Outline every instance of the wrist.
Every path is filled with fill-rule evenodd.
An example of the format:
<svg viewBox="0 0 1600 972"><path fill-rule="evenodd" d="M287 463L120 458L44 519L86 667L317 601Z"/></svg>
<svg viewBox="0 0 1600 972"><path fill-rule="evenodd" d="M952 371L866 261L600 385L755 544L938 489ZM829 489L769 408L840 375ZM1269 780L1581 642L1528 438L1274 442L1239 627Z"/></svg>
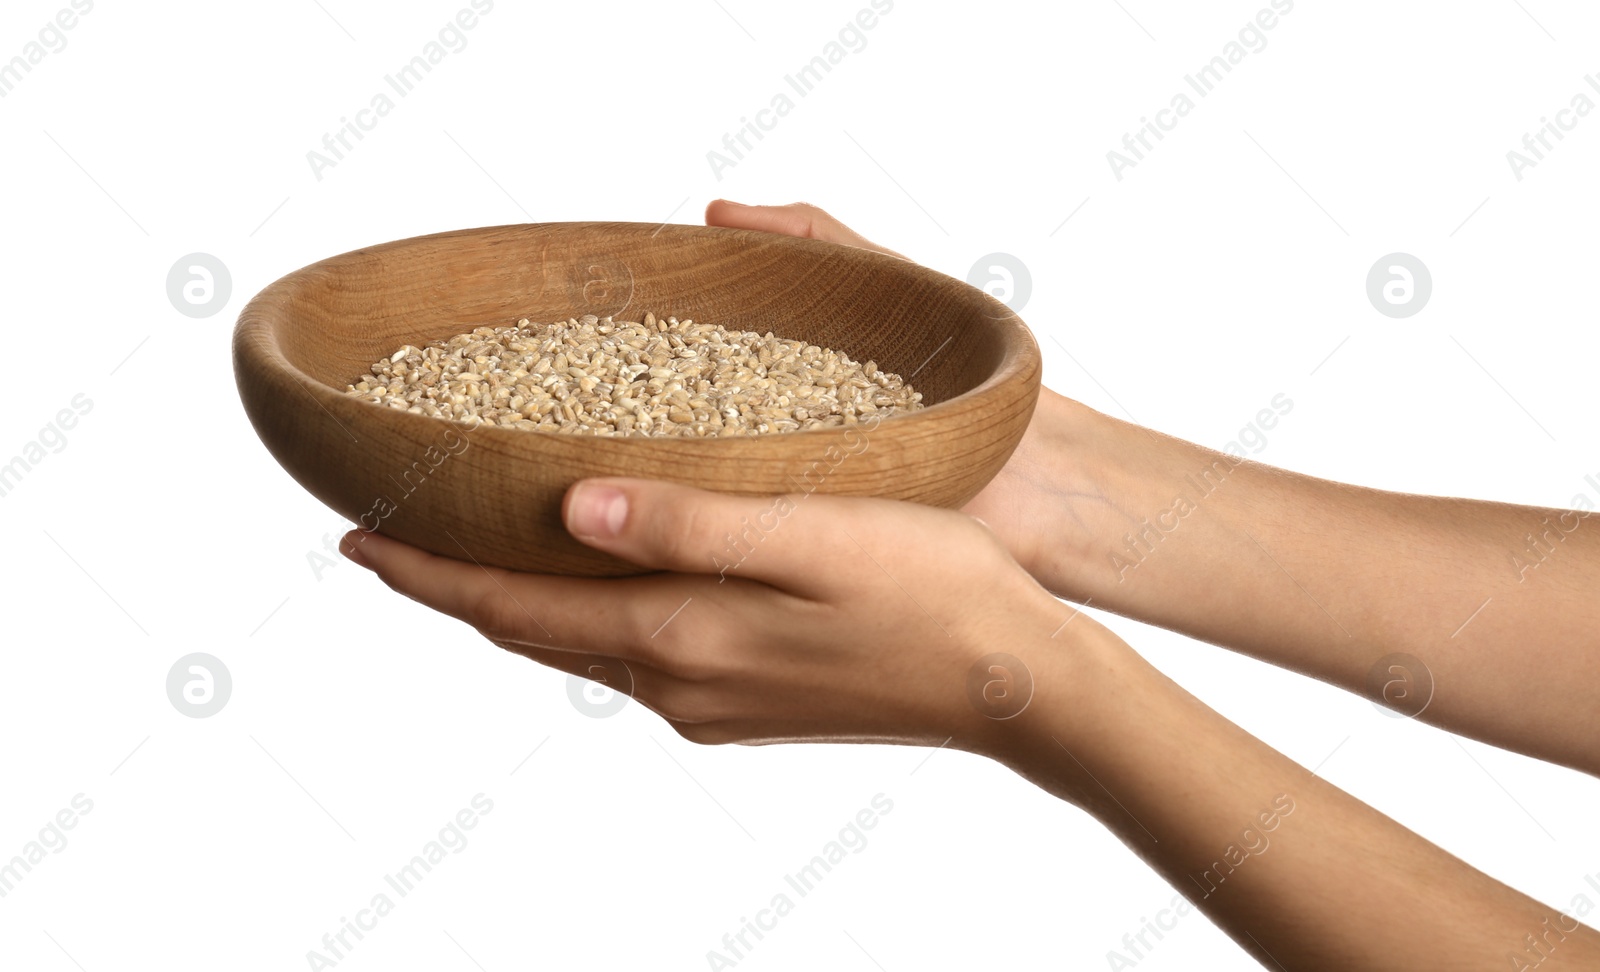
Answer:
<svg viewBox="0 0 1600 972"><path fill-rule="evenodd" d="M1035 455L1040 457L1029 518L1036 524L1027 568L1048 589L1064 597L1123 612L1159 606L1148 602L1151 573L1184 582L1166 588L1166 593L1191 592L1196 556L1205 557L1214 544L1238 532L1237 523L1253 522L1266 513L1270 496L1260 488L1268 482L1283 483L1281 472L1102 414L1070 399L1051 393Z"/></svg>
<svg viewBox="0 0 1600 972"><path fill-rule="evenodd" d="M1095 594L1104 578L1110 539L1126 531L1132 509L1139 507L1143 482L1134 461L1159 443L1177 441L1113 418L1048 389L1042 389L1034 420L1014 462L1028 489L1022 513L1026 542L1018 561L1051 592L1080 601Z"/></svg>
<svg viewBox="0 0 1600 972"><path fill-rule="evenodd" d="M1102 796L1094 776L1105 777L1105 766L1126 759L1127 721L1147 722L1170 684L1118 637L1070 604L1059 604L1059 621L1031 645L1019 642L1015 652L1032 684L1030 702L1015 717L992 723L981 752L1061 798L1081 806L1093 806Z"/></svg>

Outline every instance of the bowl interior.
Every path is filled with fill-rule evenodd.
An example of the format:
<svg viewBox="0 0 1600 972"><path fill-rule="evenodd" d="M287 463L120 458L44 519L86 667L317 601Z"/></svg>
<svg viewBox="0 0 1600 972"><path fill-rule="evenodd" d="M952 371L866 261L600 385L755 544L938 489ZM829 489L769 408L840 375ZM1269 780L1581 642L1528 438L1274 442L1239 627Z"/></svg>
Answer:
<svg viewBox="0 0 1600 972"><path fill-rule="evenodd" d="M977 292L946 286L915 286L919 275L955 282L893 257L829 244L716 228L615 223L569 223L448 233L353 251L305 269L298 285L281 291L286 303L275 330L279 349L292 366L330 388L340 390L404 343L419 346L480 326L504 326L525 317L539 323L587 314L637 320L647 311L808 341L908 378L930 406L972 390L996 372L1008 348L972 323ZM984 314L1009 317L996 301Z"/></svg>

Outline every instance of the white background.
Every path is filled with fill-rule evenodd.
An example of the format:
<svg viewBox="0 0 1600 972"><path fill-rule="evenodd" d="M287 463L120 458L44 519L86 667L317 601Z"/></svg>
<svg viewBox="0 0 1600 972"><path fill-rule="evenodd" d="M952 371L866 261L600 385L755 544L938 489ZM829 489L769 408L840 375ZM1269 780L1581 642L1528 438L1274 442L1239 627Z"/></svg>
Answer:
<svg viewBox="0 0 1600 972"><path fill-rule="evenodd" d="M1589 116L1519 182L1505 156L1599 72L1600 14L1578 2L1300 3L1139 166L1115 179L1105 157L1267 3L896 3L852 53L720 182L705 157L853 19L866 0L775 5L743 0L598 5L498 2L473 32L338 165L315 177L306 157L467 3L287 2L99 4L0 103L7 371L0 463L19 453L81 391L94 409L0 504L5 560L0 716L0 860L17 853L78 792L94 801L69 838L0 901L0 964L17 969L294 969L478 792L494 801L464 850L444 862L338 965L342 969L707 968L707 956L879 792L894 801L865 848L842 864L738 966L753 969L1095 968L1174 893L1086 816L974 756L886 747L695 748L638 705L596 720L569 703L565 678L498 650L342 561L317 574L308 555L348 526L290 481L259 444L237 403L228 354L231 323L249 295L295 267L362 245L448 229L534 220L696 221L709 198L822 204L868 236L958 278L994 250L1016 255L1034 281L1022 315L1039 334L1050 387L1164 431L1222 448L1280 391L1295 404L1256 459L1357 484L1559 506L1600 499L1596 438L1595 183L1600 117ZM1292 757L1513 886L1564 908L1600 867L1595 781L1379 713L1368 701L1171 634L1112 617L1112 627L1197 695ZM1381 317L1364 294L1368 267L1395 250L1417 255L1433 272L1432 301L1414 318ZM206 720L180 715L164 691L168 667L192 651L215 653L233 673L232 700ZM194 251L216 255L232 271L232 299L206 320L177 314L164 289L173 262ZM1189 915L1138 968L1254 968L1205 918ZM19 53L66 1L14 0L0 10L0 61Z"/></svg>

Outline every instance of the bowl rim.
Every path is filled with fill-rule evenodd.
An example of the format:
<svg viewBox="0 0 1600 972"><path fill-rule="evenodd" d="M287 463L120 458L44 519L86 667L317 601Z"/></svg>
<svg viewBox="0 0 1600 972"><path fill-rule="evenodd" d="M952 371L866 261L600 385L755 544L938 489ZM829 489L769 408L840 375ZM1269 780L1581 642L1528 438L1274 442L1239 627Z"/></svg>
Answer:
<svg viewBox="0 0 1600 972"><path fill-rule="evenodd" d="M990 306L987 316L1000 331L1004 352L992 373L969 390L914 411L892 415L872 425L877 430L891 423L904 432L942 419L947 413L968 408L1000 394L1009 382L1020 379L1039 389L1043 361L1036 338L1017 312L994 296L962 280L901 257L863 247L755 230L687 224L616 221L556 221L501 224L436 232L368 245L331 255L284 274L261 289L245 304L235 325L232 342L236 376L240 359L247 357L275 372L292 377L330 417L336 417L329 407L364 406L389 416L389 421L419 420L418 428L454 428L513 441L525 441L531 436L567 441L591 439L624 448L752 449L758 443L780 440L792 442L803 437L835 436L853 426L836 426L752 436L581 436L573 433L500 427L417 414L363 401L302 371L284 355L274 324L274 305L308 278L320 273L338 272L338 263L407 248L422 242L489 235L504 232L580 227L592 230L635 231L654 237L669 229L673 233L753 239L764 244L814 251L823 256L842 250L854 250L854 257L944 288L954 283L970 290ZM938 350L917 368L918 372L938 355Z"/></svg>

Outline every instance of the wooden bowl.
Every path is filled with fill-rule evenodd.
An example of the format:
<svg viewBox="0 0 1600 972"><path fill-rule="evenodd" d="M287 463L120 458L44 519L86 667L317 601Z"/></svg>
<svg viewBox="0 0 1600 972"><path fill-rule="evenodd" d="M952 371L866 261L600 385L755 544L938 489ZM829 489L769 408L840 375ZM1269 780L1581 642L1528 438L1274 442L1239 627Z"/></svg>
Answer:
<svg viewBox="0 0 1600 972"><path fill-rule="evenodd" d="M233 358L240 397L259 437L288 473L325 504L363 527L442 555L523 571L599 576L637 573L639 569L572 540L559 517L564 491L589 476L643 476L746 496L812 492L893 498L955 508L969 500L1001 469L1023 434L1037 400L1041 369L1038 347L1022 320L989 294L929 269L866 249L756 232L693 226L614 223L552 223L473 229L397 241L335 256L291 273L267 287L244 308L233 335ZM647 311L809 341L910 378L928 407L881 421L870 432L848 427L731 438L599 437L460 424L363 402L342 392L375 361L405 344L418 346L480 326L504 326L524 317L540 322L590 314L638 320Z"/></svg>

